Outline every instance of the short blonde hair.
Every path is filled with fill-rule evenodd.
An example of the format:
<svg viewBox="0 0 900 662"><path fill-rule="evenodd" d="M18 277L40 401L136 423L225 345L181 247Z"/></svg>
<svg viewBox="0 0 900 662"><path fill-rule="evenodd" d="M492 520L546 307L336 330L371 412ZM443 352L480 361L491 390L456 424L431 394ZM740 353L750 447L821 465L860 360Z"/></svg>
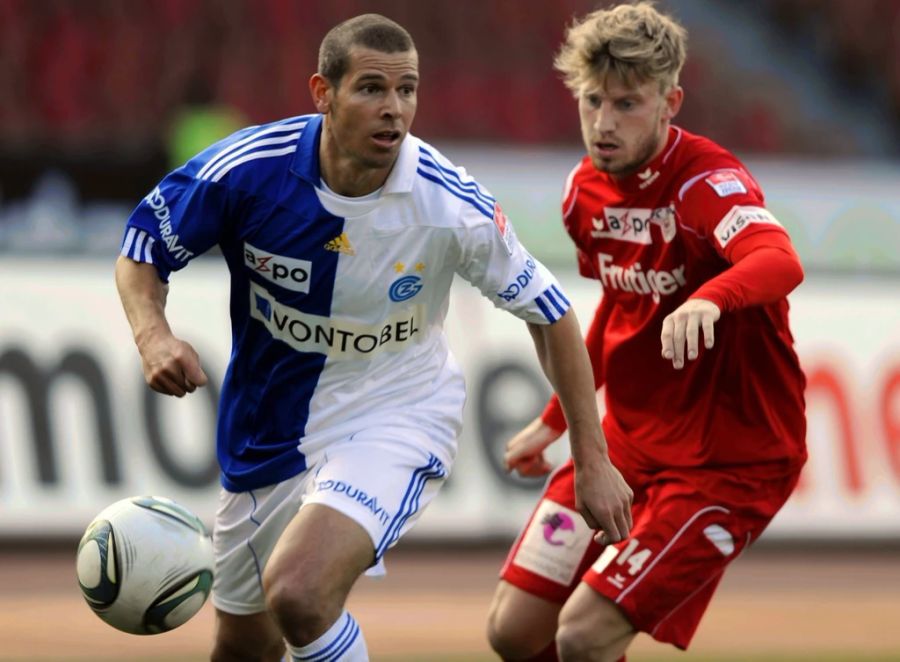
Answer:
<svg viewBox="0 0 900 662"><path fill-rule="evenodd" d="M568 28L565 41L553 64L563 74L565 85L577 95L583 85L593 79L604 80L613 73L627 86L637 86L651 80L657 80L663 93L676 85L686 57L687 31L674 19L657 11L651 2L642 1L634 4L621 4L609 9L597 10L576 21Z"/></svg>

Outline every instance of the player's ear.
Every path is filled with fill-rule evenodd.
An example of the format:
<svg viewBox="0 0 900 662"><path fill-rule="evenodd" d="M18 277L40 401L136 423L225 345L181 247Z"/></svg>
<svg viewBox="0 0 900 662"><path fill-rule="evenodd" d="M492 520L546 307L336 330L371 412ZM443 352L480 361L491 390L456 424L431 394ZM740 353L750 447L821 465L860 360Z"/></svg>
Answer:
<svg viewBox="0 0 900 662"><path fill-rule="evenodd" d="M313 102L318 112L323 114L327 114L330 108L333 92L333 87L329 81L319 73L314 73L309 80L309 87Z"/></svg>
<svg viewBox="0 0 900 662"><path fill-rule="evenodd" d="M665 108L663 114L663 118L666 120L672 120L678 113L683 102L684 94L683 88L675 84L664 96L665 100Z"/></svg>

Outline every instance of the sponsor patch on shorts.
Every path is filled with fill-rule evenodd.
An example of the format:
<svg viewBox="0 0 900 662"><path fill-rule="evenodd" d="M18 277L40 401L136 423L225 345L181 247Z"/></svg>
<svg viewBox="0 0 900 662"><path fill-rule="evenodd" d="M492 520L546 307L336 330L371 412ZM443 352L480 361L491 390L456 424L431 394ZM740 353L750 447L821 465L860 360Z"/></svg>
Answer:
<svg viewBox="0 0 900 662"><path fill-rule="evenodd" d="M734 237L752 224L768 224L782 227L778 220L765 208L752 206L740 206L736 205L726 214L716 227L714 233L721 247L725 247Z"/></svg>
<svg viewBox="0 0 900 662"><path fill-rule="evenodd" d="M720 171L712 174L704 180L715 190L719 197L725 197L736 194L743 193L747 193L747 188L738 176L734 172Z"/></svg>
<svg viewBox="0 0 900 662"><path fill-rule="evenodd" d="M587 525L579 513L552 501L544 499L539 506L526 532L513 560L513 564L540 576L565 586L570 585L592 538L593 532Z"/></svg>

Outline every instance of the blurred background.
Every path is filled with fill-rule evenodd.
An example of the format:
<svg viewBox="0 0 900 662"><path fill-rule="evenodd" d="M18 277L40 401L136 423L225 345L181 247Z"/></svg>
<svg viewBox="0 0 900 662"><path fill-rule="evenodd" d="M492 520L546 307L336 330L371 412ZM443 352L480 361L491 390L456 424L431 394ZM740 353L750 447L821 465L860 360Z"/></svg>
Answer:
<svg viewBox="0 0 900 662"><path fill-rule="evenodd" d="M573 250L560 222L559 202L565 177L582 155L575 103L550 66L570 19L607 3L573 0L0 0L0 660L152 659L203 660L212 626L209 608L180 631L143 641L107 629L82 603L74 582L73 549L86 524L108 503L132 494L153 493L174 497L212 522L217 484L213 434L218 387L229 353L226 271L216 255L204 257L173 277L168 313L176 331L198 347L212 384L183 402L158 398L146 388L111 277L126 215L167 171L236 128L314 111L307 89L321 39L334 24L359 13L378 11L405 25L417 42L422 80L415 131L480 180L500 200L525 245L560 276L582 320L589 320L600 290L575 274ZM900 660L900 311L900 0L660 0L689 29L689 58L681 79L687 98L676 123L721 143L743 158L766 191L768 205L789 230L806 268L807 280L791 297L793 330L807 375L810 459L798 491L761 540L729 573L687 660ZM400 549L387 580L354 594L375 660L490 660L482 632L486 609L504 553L540 493L541 483L508 476L501 468L502 448L509 436L539 412L549 392L519 322L495 311L466 284L455 289L447 331L468 378L469 398L459 459L447 486ZM666 648L641 639L631 660L669 659Z"/></svg>

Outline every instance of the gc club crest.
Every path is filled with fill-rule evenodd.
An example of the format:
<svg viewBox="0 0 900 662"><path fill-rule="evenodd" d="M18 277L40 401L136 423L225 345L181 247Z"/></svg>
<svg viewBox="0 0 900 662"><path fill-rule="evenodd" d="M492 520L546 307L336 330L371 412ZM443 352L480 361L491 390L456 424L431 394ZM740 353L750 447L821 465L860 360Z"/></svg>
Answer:
<svg viewBox="0 0 900 662"><path fill-rule="evenodd" d="M389 289L389 295L391 300L395 302L401 302L413 298L423 287L422 279L416 275L405 275L395 280L391 285Z"/></svg>

